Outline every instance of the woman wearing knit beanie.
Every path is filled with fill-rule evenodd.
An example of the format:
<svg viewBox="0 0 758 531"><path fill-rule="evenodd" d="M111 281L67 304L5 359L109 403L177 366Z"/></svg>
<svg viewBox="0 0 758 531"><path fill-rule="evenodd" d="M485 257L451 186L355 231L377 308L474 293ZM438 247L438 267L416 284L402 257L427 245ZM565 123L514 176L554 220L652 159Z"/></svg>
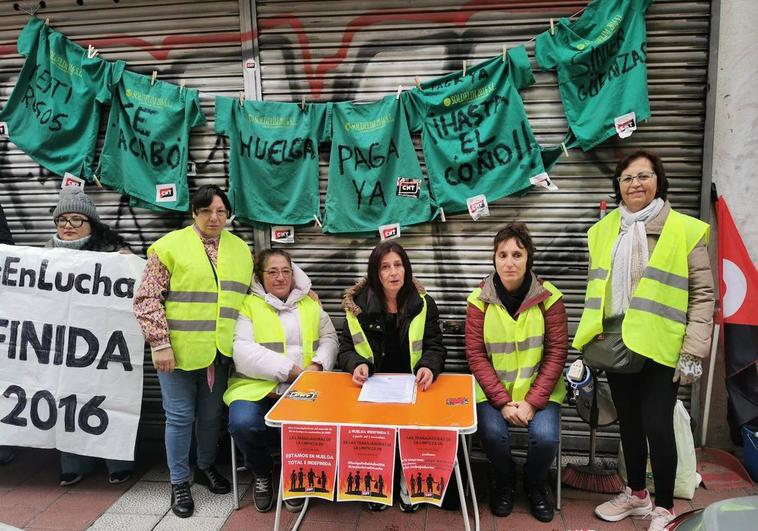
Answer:
<svg viewBox="0 0 758 531"><path fill-rule="evenodd" d="M129 246L124 239L100 221L94 204L80 187L65 187L61 192L58 204L53 212L53 220L58 231L45 246L51 247L93 251L131 253ZM65 452L61 452L61 465L60 486L67 486L75 484L82 480L85 474L94 468L96 458ZM109 483L113 484L125 482L131 477L134 466L133 461L125 461L105 459Z"/></svg>

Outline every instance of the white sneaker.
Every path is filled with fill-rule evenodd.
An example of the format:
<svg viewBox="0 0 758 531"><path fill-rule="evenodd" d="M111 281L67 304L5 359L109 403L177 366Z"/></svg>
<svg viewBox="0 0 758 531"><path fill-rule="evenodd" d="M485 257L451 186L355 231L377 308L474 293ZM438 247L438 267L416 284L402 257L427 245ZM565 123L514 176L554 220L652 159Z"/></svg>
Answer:
<svg viewBox="0 0 758 531"><path fill-rule="evenodd" d="M595 508L595 514L600 518L607 521L614 522L619 521L629 516L646 516L652 509L652 504L649 495L646 490L646 495L644 499L633 496L630 488L626 486L625 490L612 499L600 505Z"/></svg>
<svg viewBox="0 0 758 531"><path fill-rule="evenodd" d="M675 519L675 515L664 508L660 507L657 507L647 515L651 517L651 522L648 531L664 531L668 523Z"/></svg>

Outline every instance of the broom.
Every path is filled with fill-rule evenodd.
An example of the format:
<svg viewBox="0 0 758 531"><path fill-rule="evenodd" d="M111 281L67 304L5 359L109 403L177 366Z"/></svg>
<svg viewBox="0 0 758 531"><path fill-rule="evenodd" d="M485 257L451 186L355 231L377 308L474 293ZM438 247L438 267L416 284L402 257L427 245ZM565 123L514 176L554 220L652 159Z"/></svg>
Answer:
<svg viewBox="0 0 758 531"><path fill-rule="evenodd" d="M624 482L615 470L606 468L602 465L595 463L596 439L596 433L599 415L598 400L598 383L595 374L593 374L593 395L590 407L590 453L588 465L568 464L563 473L562 482L577 489L603 493L614 494L623 490L625 486Z"/></svg>

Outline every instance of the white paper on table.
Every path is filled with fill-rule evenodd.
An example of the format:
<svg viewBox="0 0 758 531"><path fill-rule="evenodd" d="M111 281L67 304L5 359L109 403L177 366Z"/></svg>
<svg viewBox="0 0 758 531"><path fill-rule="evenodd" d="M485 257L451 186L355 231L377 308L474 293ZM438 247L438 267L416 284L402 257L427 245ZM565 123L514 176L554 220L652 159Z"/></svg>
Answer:
<svg viewBox="0 0 758 531"><path fill-rule="evenodd" d="M358 400L362 402L391 403L403 403L410 404L415 403L417 386L416 383L416 377L412 374L382 374L369 377L362 387Z"/></svg>

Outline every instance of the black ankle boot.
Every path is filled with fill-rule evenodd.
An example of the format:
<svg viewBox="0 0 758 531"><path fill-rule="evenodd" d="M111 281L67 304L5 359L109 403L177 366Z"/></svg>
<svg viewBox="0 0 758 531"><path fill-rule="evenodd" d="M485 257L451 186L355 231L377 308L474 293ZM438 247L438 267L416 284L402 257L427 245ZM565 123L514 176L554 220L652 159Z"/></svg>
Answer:
<svg viewBox="0 0 758 531"><path fill-rule="evenodd" d="M186 518L192 516L194 509L194 502L190 490L189 482L183 482L183 483L172 485L171 508L175 515L181 518Z"/></svg>
<svg viewBox="0 0 758 531"><path fill-rule="evenodd" d="M524 485L530 505L531 514L538 520L542 522L551 522L554 516L554 510L552 502L544 484L535 484L531 485Z"/></svg>
<svg viewBox="0 0 758 531"><path fill-rule="evenodd" d="M513 511L514 490L515 490L512 482L502 481L498 480L492 490L490 496L490 508L492 513L498 517L504 517L509 515Z"/></svg>

